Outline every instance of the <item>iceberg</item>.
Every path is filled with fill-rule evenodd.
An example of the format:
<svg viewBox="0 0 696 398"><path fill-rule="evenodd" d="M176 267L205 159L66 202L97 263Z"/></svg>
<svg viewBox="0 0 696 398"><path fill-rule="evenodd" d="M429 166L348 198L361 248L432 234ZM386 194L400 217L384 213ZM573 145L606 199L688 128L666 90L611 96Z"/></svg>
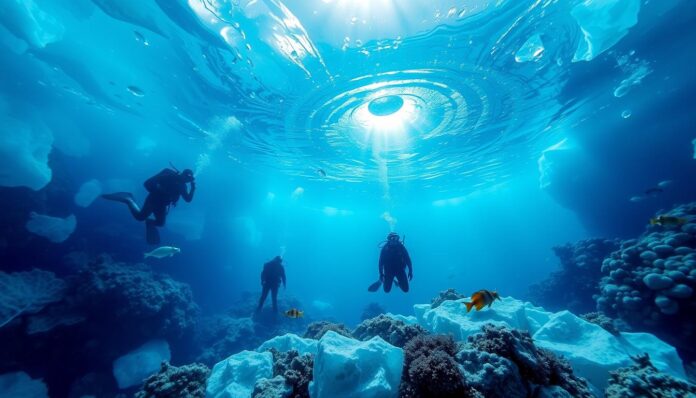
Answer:
<svg viewBox="0 0 696 398"><path fill-rule="evenodd" d="M300 354L309 354L316 355L318 348L318 340L303 338L291 333L289 333L284 335L275 337L265 342L260 346L258 347L256 351L263 352L273 348L281 352L284 352L292 350L296 350Z"/></svg>
<svg viewBox="0 0 696 398"><path fill-rule="evenodd" d="M400 383L404 357L402 349L392 346L378 336L363 342L340 335L330 330L319 341L318 351L315 357L313 371L315 378L310 384L310 395L314 398L338 398L347 397L382 398L398 397Z"/></svg>
<svg viewBox="0 0 696 398"><path fill-rule="evenodd" d="M216 364L213 368L206 387L206 398L249 398L252 394L256 382L262 379L271 379L273 376L273 358L271 352L266 352L242 351Z"/></svg>
<svg viewBox="0 0 696 398"><path fill-rule="evenodd" d="M38 6L34 0L7 0L0 9L0 23L9 31L18 38L23 40L35 47L42 48L51 43L61 40L65 30L64 26L48 13L44 11Z"/></svg>
<svg viewBox="0 0 696 398"><path fill-rule="evenodd" d="M120 389L124 389L141 384L149 376L159 371L163 361L170 361L171 355L169 345L166 340L152 340L125 355L118 358L113 362L113 374Z"/></svg>
<svg viewBox="0 0 696 398"><path fill-rule="evenodd" d="M24 372L15 372L0 375L0 396L4 397L23 398L48 398L48 392L44 383L39 379L31 379L29 375Z"/></svg>
<svg viewBox="0 0 696 398"><path fill-rule="evenodd" d="M30 214L30 218L26 225L26 229L30 232L46 238L52 242L56 243L60 243L69 238L76 228L76 219L74 215L71 215L66 218L54 217L31 212Z"/></svg>
<svg viewBox="0 0 696 398"><path fill-rule="evenodd" d="M102 193L102 187L100 182L96 179L92 179L82 184L79 190L75 196L74 200L77 205L81 207L86 207L90 206L95 199Z"/></svg>
<svg viewBox="0 0 696 398"><path fill-rule="evenodd" d="M0 158L4 161L0 162L0 186L14 187L21 186L27 187L33 190L40 190L51 181L52 172L48 165L48 156L52 149L53 137L50 131L40 126L30 126L10 118L0 117Z"/></svg>

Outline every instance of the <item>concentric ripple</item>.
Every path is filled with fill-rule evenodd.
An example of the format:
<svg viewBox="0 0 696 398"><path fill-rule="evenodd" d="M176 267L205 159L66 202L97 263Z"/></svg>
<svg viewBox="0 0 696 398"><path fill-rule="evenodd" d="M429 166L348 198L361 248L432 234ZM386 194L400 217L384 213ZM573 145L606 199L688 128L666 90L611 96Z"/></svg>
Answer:
<svg viewBox="0 0 696 398"><path fill-rule="evenodd" d="M490 167L490 157L482 156L496 145L518 142L520 136L516 132L515 108L516 98L527 94L531 89L514 76L498 74L494 71L472 71L440 69L420 69L400 71L364 76L316 90L294 106L286 117L285 130L299 152L314 154L321 167L333 176L344 180L357 181L373 178L387 165L391 181L405 180L413 178L431 179L442 175L456 173L465 174ZM379 102L377 115L374 111L375 101Z"/></svg>

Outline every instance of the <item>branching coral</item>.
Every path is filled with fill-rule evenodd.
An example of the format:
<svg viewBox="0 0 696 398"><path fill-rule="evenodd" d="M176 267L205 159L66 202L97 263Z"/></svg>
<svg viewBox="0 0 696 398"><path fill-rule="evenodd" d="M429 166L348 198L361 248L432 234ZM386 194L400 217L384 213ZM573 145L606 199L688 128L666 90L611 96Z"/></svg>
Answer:
<svg viewBox="0 0 696 398"><path fill-rule="evenodd" d="M365 341L371 339L372 337L379 336L386 341L395 346L399 347L403 347L412 339L416 337L428 333L425 329L418 325L409 325L400 320L395 319L385 315L381 315L364 321L354 330L353 334L357 339Z"/></svg>
<svg viewBox="0 0 696 398"><path fill-rule="evenodd" d="M168 398L172 397L191 398L204 398L206 393L205 389L210 370L204 365L195 363L179 367L175 367L166 362L163 362L159 373L152 375L146 379L142 388L139 392L135 394L135 398Z"/></svg>

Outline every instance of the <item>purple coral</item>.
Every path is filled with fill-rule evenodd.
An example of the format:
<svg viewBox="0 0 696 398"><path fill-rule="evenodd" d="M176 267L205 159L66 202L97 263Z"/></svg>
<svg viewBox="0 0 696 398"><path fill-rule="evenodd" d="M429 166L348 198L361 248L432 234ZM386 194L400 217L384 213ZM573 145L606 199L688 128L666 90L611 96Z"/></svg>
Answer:
<svg viewBox="0 0 696 398"><path fill-rule="evenodd" d="M365 341L377 336L379 336L386 341L395 346L399 347L403 347L412 339L421 335L427 334L427 331L418 325L409 325L400 320L395 319L385 315L381 315L364 321L352 332L356 339Z"/></svg>
<svg viewBox="0 0 696 398"><path fill-rule="evenodd" d="M405 398L430 397L470 397L474 394L466 384L455 359L458 348L451 336L437 335L419 335L408 342L404 347L404 366L400 391L400 397Z"/></svg>
<svg viewBox="0 0 696 398"><path fill-rule="evenodd" d="M532 384L546 386L559 386L569 393L574 397L593 397L585 380L574 375L571 366L564 360L557 357L549 351L535 347L529 333L488 324L483 326L481 332L468 338L468 347L500 356L509 360L517 366L522 380Z"/></svg>
<svg viewBox="0 0 696 398"><path fill-rule="evenodd" d="M328 322L329 321L317 321L319 322L314 322L308 325L307 329L303 337L313 339L319 340L325 334L329 331L333 331L343 336L353 338L353 336L349 329L348 330L344 324Z"/></svg>
<svg viewBox="0 0 696 398"><path fill-rule="evenodd" d="M135 394L135 398L165 398L172 397L205 398L207 379L211 370L204 365L195 363L179 367L175 367L166 362L163 362L159 373L152 375L146 379L142 388L139 392Z"/></svg>

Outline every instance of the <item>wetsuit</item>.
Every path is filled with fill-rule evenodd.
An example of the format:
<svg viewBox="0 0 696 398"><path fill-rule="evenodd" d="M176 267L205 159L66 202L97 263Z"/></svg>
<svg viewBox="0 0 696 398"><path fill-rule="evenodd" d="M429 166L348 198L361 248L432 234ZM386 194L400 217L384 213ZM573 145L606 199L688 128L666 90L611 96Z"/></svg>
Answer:
<svg viewBox="0 0 696 398"><path fill-rule="evenodd" d="M398 280L398 286L405 292L409 292L409 279L412 274L412 265L410 257L405 247L401 242L394 241L392 242L387 242L381 251L379 261L379 267L380 277L382 278L384 291L387 293L391 290L394 278ZM408 268L409 272L407 277L406 268Z"/></svg>
<svg viewBox="0 0 696 398"><path fill-rule="evenodd" d="M179 174L170 169L165 169L156 175L148 179L144 184L149 193L144 202L142 208L139 208L133 201L127 202L129 209L136 220L141 221L145 220L149 225L159 227L163 226L166 220L166 216L170 205L175 205L180 197L187 202L191 202L196 187L193 183L189 192L187 185L181 178ZM151 215L154 215L154 220L147 218Z"/></svg>
<svg viewBox="0 0 696 398"><path fill-rule="evenodd" d="M277 294L281 281L284 287L286 284L286 277L284 268L281 260L275 260L275 259L265 264L261 274L262 292L257 311L261 310L266 299L270 291L272 298L272 304L274 312L277 312Z"/></svg>

